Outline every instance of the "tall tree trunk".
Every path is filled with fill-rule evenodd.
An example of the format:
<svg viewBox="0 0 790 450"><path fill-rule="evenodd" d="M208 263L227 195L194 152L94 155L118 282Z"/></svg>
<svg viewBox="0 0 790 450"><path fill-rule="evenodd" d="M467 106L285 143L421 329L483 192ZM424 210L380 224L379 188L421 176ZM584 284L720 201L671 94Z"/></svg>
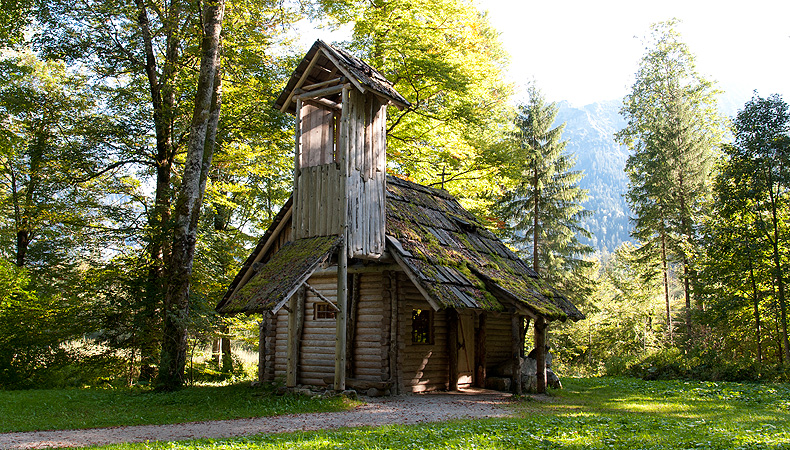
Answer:
<svg viewBox="0 0 790 450"><path fill-rule="evenodd" d="M145 382L152 381L156 374L154 367L157 363L161 320L160 304L165 288L164 270L170 251L167 240L171 213L171 173L176 150L172 140L173 131L172 122L175 98L173 85L179 42L175 37L174 29L179 21L180 7L178 2L171 2L165 23L167 28L166 49L162 73L160 79L151 33L147 7L145 0L135 0L138 12L138 25L140 29L145 56L144 68L148 81L153 111L153 119L156 138L156 152L153 163L156 171L154 205L148 220L150 241L148 250L149 266L146 283L145 299L143 303L140 354L141 365L139 379Z"/></svg>
<svg viewBox="0 0 790 450"><path fill-rule="evenodd" d="M167 268L168 280L165 302L165 318L158 386L162 390L172 390L183 386L187 344L187 327L189 319L189 291L197 234L198 220L209 169L213 154L221 100L221 78L219 74L219 57L220 37L224 12L224 0L210 0L204 4L201 64L189 141L182 182L173 217L173 233L172 254Z"/></svg>
<svg viewBox="0 0 790 450"><path fill-rule="evenodd" d="M774 196L773 188L771 191L772 216L773 236L772 240L773 252L773 259L776 283L777 283L779 305L780 307L782 334L782 338L784 350L784 359L790 362L790 343L788 339L787 314L784 279L781 263L781 256L779 246L779 241L780 237L779 230L777 208L777 200Z"/></svg>
<svg viewBox="0 0 790 450"><path fill-rule="evenodd" d="M687 349L690 349L692 345L692 319L691 296L690 278L691 278L688 250L681 249L683 269L683 278L684 294L686 310L685 318L687 335L686 340ZM678 195L680 203L680 209L679 213L680 217L681 233L686 236L687 242L687 246L691 248L693 241L693 235L689 217L690 213L687 209L683 165L678 173ZM677 146L682 147L683 143L680 138Z"/></svg>
<svg viewBox="0 0 790 450"><path fill-rule="evenodd" d="M749 260L750 278L753 295L753 301L755 321L755 325L757 349L757 356L758 364L762 364L763 357L762 353L761 334L761 323L759 307L759 295L754 274L753 262L750 256Z"/></svg>
<svg viewBox="0 0 790 450"><path fill-rule="evenodd" d="M16 259L15 263L17 267L24 267L26 260L27 251L30 243L29 232L26 228L22 228L17 231L16 236Z"/></svg>
<svg viewBox="0 0 790 450"><path fill-rule="evenodd" d="M669 295L668 276L666 240L665 231L662 227L661 234L661 249L662 269L664 293L666 309L666 316L667 330L670 344L674 344L673 322L672 321L670 299Z"/></svg>
<svg viewBox="0 0 790 450"><path fill-rule="evenodd" d="M539 232L538 228L539 220L540 207L539 197L540 199L538 184L539 180L536 168L533 183L534 209L533 214L533 269L537 274L539 268L538 259L538 250Z"/></svg>
<svg viewBox="0 0 790 450"><path fill-rule="evenodd" d="M687 257L684 255L682 260L684 277L684 291L686 311L685 319L686 331L687 334L686 339L686 347L689 348L692 346L692 321L691 316L692 314L691 307L689 271L689 265Z"/></svg>

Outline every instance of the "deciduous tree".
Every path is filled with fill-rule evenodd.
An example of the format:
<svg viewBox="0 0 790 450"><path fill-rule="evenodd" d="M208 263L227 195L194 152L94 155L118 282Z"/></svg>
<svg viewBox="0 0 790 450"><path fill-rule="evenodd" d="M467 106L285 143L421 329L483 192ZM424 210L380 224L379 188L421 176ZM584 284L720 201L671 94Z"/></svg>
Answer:
<svg viewBox="0 0 790 450"><path fill-rule="evenodd" d="M788 199L790 184L790 109L778 94L764 99L756 95L739 111L734 123L734 143L724 147L727 158L720 183L732 187L729 191L736 198L730 198L740 209L737 214L744 215L754 231L767 245L773 280L779 305L785 360L790 361L790 343L788 343L786 293L786 262Z"/></svg>
<svg viewBox="0 0 790 450"><path fill-rule="evenodd" d="M483 192L495 188L495 163L490 159L492 146L502 141L508 111L507 102L511 89L502 76L508 60L496 32L484 14L469 0L321 0L322 12L342 23L353 23L353 36L350 49L385 75L412 105L401 112L391 107L388 115L388 163L391 170L423 183L445 188L463 198L467 206L475 207L474 198Z"/></svg>

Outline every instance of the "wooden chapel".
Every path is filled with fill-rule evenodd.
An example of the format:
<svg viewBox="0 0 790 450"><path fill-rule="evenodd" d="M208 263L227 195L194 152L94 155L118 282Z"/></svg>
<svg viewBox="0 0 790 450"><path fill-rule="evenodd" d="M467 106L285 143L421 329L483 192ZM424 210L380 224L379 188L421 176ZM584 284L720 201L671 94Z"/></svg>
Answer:
<svg viewBox="0 0 790 450"><path fill-rule="evenodd" d="M536 347L544 347L546 326L550 321L584 318L575 306L533 271L445 191L386 175L386 115L389 104L402 109L411 106L382 74L344 50L317 40L297 67L275 106L296 116L293 193L241 269L216 309L223 314L261 314L259 377L263 383L283 379L286 385L330 386L336 390L377 388L383 392L398 393L486 385L487 374L510 373L512 390L521 392L521 365L526 327L533 321ZM538 391L545 390L545 363L542 352L538 352Z"/></svg>

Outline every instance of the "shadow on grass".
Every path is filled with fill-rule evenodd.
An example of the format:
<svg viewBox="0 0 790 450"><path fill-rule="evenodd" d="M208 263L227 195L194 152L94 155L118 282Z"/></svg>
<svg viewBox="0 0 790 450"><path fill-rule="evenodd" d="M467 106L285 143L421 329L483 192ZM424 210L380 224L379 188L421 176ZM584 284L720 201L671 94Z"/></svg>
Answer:
<svg viewBox="0 0 790 450"><path fill-rule="evenodd" d="M0 432L95 428L126 425L168 424L194 421L219 420L299 413L343 410L348 407L341 398L319 399L296 395L275 395L269 390L249 387L249 383L220 386L191 386L175 392L157 392L144 388L108 389L76 389L0 391L0 411L14 411L14 414L0 414Z"/></svg>

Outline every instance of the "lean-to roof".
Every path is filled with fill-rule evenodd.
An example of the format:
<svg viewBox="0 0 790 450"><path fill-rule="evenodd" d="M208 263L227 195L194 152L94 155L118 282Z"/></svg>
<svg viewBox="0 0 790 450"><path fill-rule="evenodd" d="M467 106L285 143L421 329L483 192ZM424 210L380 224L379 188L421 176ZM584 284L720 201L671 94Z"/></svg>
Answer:
<svg viewBox="0 0 790 450"><path fill-rule="evenodd" d="M250 313L271 310L276 312L288 299L313 273L320 265L328 260L338 247L341 241L337 236L298 239L284 244L268 261L262 265L248 281L219 304L216 309L222 313L232 314L241 312Z"/></svg>

